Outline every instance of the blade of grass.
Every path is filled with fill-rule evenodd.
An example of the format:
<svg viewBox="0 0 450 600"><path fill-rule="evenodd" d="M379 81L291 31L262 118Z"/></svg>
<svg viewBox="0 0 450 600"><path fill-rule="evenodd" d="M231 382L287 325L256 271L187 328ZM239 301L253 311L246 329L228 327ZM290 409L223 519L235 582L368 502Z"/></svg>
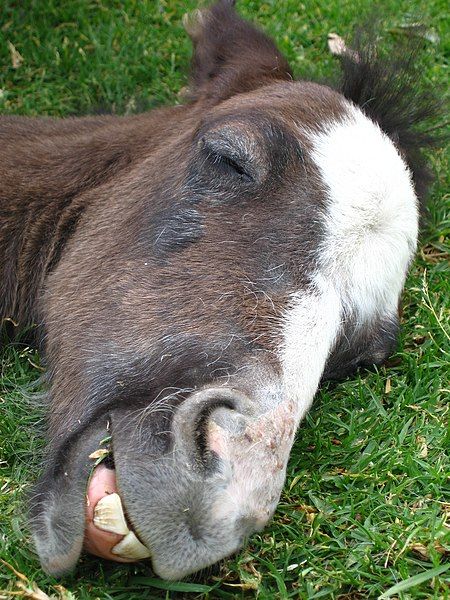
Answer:
<svg viewBox="0 0 450 600"><path fill-rule="evenodd" d="M398 593L406 591L417 585L425 582L428 580L443 574L450 568L450 564L446 564L423 572L399 582L380 595L378 600L385 600Z"/></svg>

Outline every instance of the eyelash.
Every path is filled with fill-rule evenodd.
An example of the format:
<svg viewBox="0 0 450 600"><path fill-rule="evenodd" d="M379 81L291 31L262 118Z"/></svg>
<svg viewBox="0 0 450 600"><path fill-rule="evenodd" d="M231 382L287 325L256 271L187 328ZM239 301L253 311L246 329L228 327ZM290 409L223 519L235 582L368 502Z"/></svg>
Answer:
<svg viewBox="0 0 450 600"><path fill-rule="evenodd" d="M239 163L235 161L231 158L220 154L217 154L212 157L215 165L218 165L228 172L232 171L233 173L238 175L242 179L249 181L253 181L253 179L248 173Z"/></svg>

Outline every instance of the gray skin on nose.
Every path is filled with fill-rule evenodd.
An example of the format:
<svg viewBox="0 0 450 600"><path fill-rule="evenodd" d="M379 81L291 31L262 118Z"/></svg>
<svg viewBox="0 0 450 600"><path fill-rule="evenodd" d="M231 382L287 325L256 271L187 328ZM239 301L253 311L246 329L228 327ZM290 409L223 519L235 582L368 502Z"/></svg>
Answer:
<svg viewBox="0 0 450 600"><path fill-rule="evenodd" d="M125 420L112 420L117 482L127 515L137 535L151 551L154 571L165 579L177 579L214 563L237 550L248 535L263 528L276 508L284 481L286 465L294 434L294 418L288 414L293 411L293 404L284 402L263 414L255 414L257 403L235 389L223 388L207 388L196 393L186 399L173 415L172 444L166 455L157 457L130 442L136 434Z"/></svg>

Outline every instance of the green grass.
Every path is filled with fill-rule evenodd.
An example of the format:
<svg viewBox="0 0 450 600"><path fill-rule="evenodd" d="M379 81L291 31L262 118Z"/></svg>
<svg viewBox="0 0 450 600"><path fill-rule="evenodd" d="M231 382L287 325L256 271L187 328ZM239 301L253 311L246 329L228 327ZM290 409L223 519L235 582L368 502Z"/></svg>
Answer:
<svg viewBox="0 0 450 600"><path fill-rule="evenodd" d="M450 598L450 569L444 573L450 549L449 374L449 300L448 233L449 183L445 153L437 150L430 157L437 178L420 252L412 268L405 292L401 348L389 366L322 390L300 430L291 457L285 490L276 516L261 535L254 535L239 555L223 563L214 574L171 585L154 578L148 565L119 566L84 557L75 575L58 582L42 574L30 543L24 505L27 492L38 471L42 446L42 411L32 398L32 384L41 374L38 355L20 342L5 348L1 356L0 391L0 556L47 594L68 599L213 598L336 598L352 600L371 598L426 599ZM3 0L0 9L0 112L6 114L44 114L61 116L104 108L123 113L177 101L179 90L185 85L190 46L181 26L182 13L195 7L193 0L116 1L112 0ZM241 13L258 21L275 37L299 76L329 77L336 63L326 52L326 33L336 31L345 37L371 4L367 1L241 0ZM432 39L424 41L423 78L425 86L445 85L447 80L445 40L450 40L447 3L442 0L417 2L386 0L381 11L386 18L385 39L405 34L404 25L419 19L428 27ZM19 577L0 564L0 597L13 598ZM15 54L17 68L12 67L13 46L20 55ZM61 582L66 591L53 587Z"/></svg>

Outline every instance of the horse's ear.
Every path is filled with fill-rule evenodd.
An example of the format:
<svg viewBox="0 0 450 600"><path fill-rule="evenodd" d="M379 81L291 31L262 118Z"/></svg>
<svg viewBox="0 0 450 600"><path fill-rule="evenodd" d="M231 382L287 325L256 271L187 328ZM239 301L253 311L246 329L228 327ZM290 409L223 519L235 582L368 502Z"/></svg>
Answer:
<svg viewBox="0 0 450 600"><path fill-rule="evenodd" d="M239 93L250 91L277 80L292 80L292 75L288 62L279 51L273 41L257 28L239 17L235 11L233 0L220 0L208 9L198 10L184 19L184 25L193 42L194 48L190 92L190 99L195 100L203 100L210 104L214 104Z"/></svg>

